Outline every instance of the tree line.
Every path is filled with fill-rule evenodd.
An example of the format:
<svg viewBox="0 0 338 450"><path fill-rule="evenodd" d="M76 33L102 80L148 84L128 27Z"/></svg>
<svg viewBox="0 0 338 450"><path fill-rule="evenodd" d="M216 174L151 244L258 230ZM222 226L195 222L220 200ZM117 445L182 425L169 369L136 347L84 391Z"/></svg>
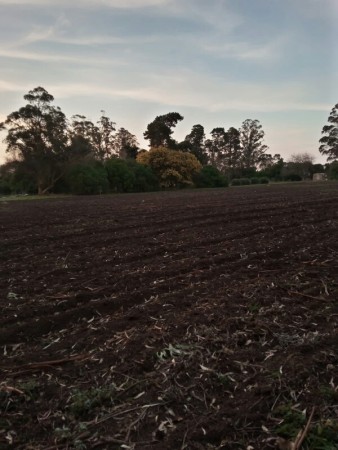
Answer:
<svg viewBox="0 0 338 450"><path fill-rule="evenodd" d="M246 119L239 129L218 127L211 131L210 138L206 138L204 127L199 124L193 126L190 132L181 143L173 138L174 127L184 118L178 113L172 112L156 117L147 127L143 137L149 141L150 151L140 149L136 137L123 127L117 129L116 124L102 110L100 119L95 123L79 114L68 119L58 106L53 105L54 97L41 87L37 87L24 96L26 104L18 110L9 114L4 122L0 124L0 128L7 131L5 142L9 160L0 167L0 193L23 192L43 194L51 192L67 192L79 194L94 194L108 192L133 192L190 186L203 187L216 187L227 186L230 181L234 184L249 184L243 180L255 183L263 179L282 180L294 180L310 178L313 172L321 172L328 168L313 164L313 158L307 154L295 155L286 163L279 154L272 155L268 153L268 147L264 143L265 134L259 120ZM331 169L337 165L338 151L338 104L330 113L329 124L324 127L319 151L328 157Z"/></svg>

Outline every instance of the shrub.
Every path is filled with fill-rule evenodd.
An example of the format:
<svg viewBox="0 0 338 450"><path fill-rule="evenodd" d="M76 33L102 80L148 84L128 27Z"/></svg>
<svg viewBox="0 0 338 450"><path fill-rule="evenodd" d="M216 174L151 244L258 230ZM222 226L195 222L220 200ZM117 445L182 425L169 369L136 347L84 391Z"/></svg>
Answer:
<svg viewBox="0 0 338 450"><path fill-rule="evenodd" d="M107 192L109 187L106 170L98 163L92 164L86 164L79 164L72 167L69 171L66 176L66 180L69 187L71 193L80 195L84 195L99 194Z"/></svg>
<svg viewBox="0 0 338 450"><path fill-rule="evenodd" d="M260 179L261 178L255 177L254 177L250 179L251 183L251 184L255 185L253 184L259 184L261 182Z"/></svg>
<svg viewBox="0 0 338 450"><path fill-rule="evenodd" d="M243 185L250 185L251 183L250 179L248 178L240 178L240 184Z"/></svg>
<svg viewBox="0 0 338 450"><path fill-rule="evenodd" d="M8 181L0 179L0 195L7 195L11 194L11 187Z"/></svg>
<svg viewBox="0 0 338 450"><path fill-rule="evenodd" d="M157 177L149 166L145 166L136 162L136 161L130 159L126 161L129 168L134 174L134 178L133 191L136 192L140 192L155 191L159 189L159 183Z"/></svg>
<svg viewBox="0 0 338 450"><path fill-rule="evenodd" d="M260 183L263 184L269 184L269 178L265 177L261 177L263 178L260 178Z"/></svg>
<svg viewBox="0 0 338 450"><path fill-rule="evenodd" d="M216 167L210 166L204 166L198 174L195 175L194 179L194 183L197 188L207 188L224 187L228 187L228 182L225 176L218 171Z"/></svg>
<svg viewBox="0 0 338 450"><path fill-rule="evenodd" d="M338 180L338 161L334 161L329 165L328 172L328 178L332 180Z"/></svg>
<svg viewBox="0 0 338 450"><path fill-rule="evenodd" d="M236 178L235 178L231 181L231 185L234 186L240 186L241 184L241 183L240 179Z"/></svg>
<svg viewBox="0 0 338 450"><path fill-rule="evenodd" d="M135 181L135 176L133 172L128 165L126 161L113 157L107 161L105 165L107 173L109 184L111 191L116 192L132 192L134 187Z"/></svg>
<svg viewBox="0 0 338 450"><path fill-rule="evenodd" d="M293 173L290 174L285 177L285 181L290 181L294 182L298 181L302 181L302 177L300 175Z"/></svg>

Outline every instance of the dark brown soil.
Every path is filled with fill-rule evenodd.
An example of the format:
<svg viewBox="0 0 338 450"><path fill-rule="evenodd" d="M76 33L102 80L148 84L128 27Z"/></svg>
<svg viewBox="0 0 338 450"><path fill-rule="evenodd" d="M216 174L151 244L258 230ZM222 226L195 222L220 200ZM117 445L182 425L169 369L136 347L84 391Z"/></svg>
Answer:
<svg viewBox="0 0 338 450"><path fill-rule="evenodd" d="M256 449L282 448L285 442L304 428L304 424L288 423L289 414L307 419L313 410L309 431L338 423L338 183L237 187L229 189L7 202L0 202L0 303L0 448L37 449ZM283 424L290 427L290 431L281 431ZM329 448L338 449L333 439Z"/></svg>

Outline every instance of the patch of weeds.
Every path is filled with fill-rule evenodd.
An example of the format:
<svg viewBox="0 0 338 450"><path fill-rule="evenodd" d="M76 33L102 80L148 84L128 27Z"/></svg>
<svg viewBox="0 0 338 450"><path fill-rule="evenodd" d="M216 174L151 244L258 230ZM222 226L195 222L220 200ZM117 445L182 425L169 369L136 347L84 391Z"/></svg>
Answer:
<svg viewBox="0 0 338 450"><path fill-rule="evenodd" d="M4 390L0 391L0 411L13 411L21 405L27 402L38 399L40 394L39 383L35 379L31 379L24 382L19 383L14 387L21 392L15 393Z"/></svg>
<svg viewBox="0 0 338 450"><path fill-rule="evenodd" d="M76 417L80 417L88 414L92 409L108 404L112 404L114 396L116 393L116 388L113 384L112 386L99 387L86 390L75 390L72 395L71 402L68 407L69 411Z"/></svg>
<svg viewBox="0 0 338 450"><path fill-rule="evenodd" d="M281 378L281 374L279 370L274 370L269 373L269 377L273 380L279 380Z"/></svg>
<svg viewBox="0 0 338 450"><path fill-rule="evenodd" d="M216 373L217 380L218 380L220 384L221 384L226 388L230 388L234 380L232 379L231 378L228 374Z"/></svg>
<svg viewBox="0 0 338 450"><path fill-rule="evenodd" d="M331 387L325 386L321 386L319 389L321 394L326 400L333 401L338 401L338 391Z"/></svg>
<svg viewBox="0 0 338 450"><path fill-rule="evenodd" d="M35 379L31 379L24 382L19 383L18 388L24 392L27 401L28 400L33 400L38 398L39 394L39 384Z"/></svg>
<svg viewBox="0 0 338 450"><path fill-rule="evenodd" d="M252 314L258 313L261 307L262 306L257 303L252 303L254 304L249 305L248 309L250 313L254 313Z"/></svg>
<svg viewBox="0 0 338 450"><path fill-rule="evenodd" d="M331 450L338 449L338 421L327 420L318 424L311 431L305 440L305 448L320 450Z"/></svg>
<svg viewBox="0 0 338 450"><path fill-rule="evenodd" d="M296 437L300 429L304 427L306 423L306 417L301 411L293 409L289 403L285 405L281 405L275 409L275 414L282 419L282 422L275 430L278 435L286 439L291 439Z"/></svg>
<svg viewBox="0 0 338 450"><path fill-rule="evenodd" d="M68 427L64 426L61 428L55 428L54 432L57 439L61 441L63 441L71 438L72 437L72 433L70 429Z"/></svg>
<svg viewBox="0 0 338 450"><path fill-rule="evenodd" d="M76 439L73 443L74 449L79 450L85 450L87 449L87 445L82 441L78 439Z"/></svg>
<svg viewBox="0 0 338 450"><path fill-rule="evenodd" d="M311 426L303 443L302 448L309 450L338 450L338 420L324 420L314 426ZM283 421L275 430L278 435L288 440L291 444L299 433L304 428L307 422L307 419L301 411L293 409L288 403L287 405L282 405L275 409L275 413L283 419Z"/></svg>

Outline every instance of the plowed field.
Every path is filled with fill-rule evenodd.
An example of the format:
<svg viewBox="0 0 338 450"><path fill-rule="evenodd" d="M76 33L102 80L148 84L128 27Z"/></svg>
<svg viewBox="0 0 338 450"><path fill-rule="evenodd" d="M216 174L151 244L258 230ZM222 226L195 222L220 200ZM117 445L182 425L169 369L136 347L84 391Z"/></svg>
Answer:
<svg viewBox="0 0 338 450"><path fill-rule="evenodd" d="M232 188L221 190L175 192L8 202L0 201L0 307L0 448L31 449L240 449L292 449L338 449L338 183L320 183Z"/></svg>

